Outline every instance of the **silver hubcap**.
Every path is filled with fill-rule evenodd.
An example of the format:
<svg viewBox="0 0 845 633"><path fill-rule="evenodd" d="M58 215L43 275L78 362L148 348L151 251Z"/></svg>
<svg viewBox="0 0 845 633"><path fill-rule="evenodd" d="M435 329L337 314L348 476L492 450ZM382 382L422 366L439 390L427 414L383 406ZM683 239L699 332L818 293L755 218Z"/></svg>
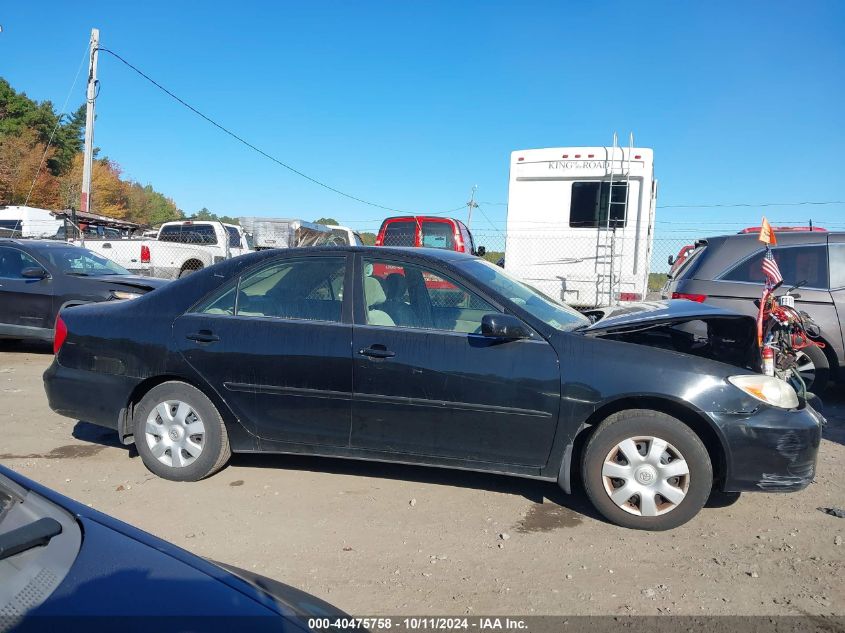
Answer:
<svg viewBox="0 0 845 633"><path fill-rule="evenodd" d="M795 368L808 389L815 379L816 372L816 368L813 362L807 354L801 350L796 353Z"/></svg>
<svg viewBox="0 0 845 633"><path fill-rule="evenodd" d="M160 403L151 412L146 420L145 437L149 449L158 460L168 466L175 467L184 467L193 463L200 455L204 447L205 429L204 424L199 416L191 406L181 401L172 400Z"/></svg>
<svg viewBox="0 0 845 633"><path fill-rule="evenodd" d="M671 511L683 501L689 488L690 476L688 464L677 449L660 438L644 436L629 438L619 443L607 454L602 467L602 477L605 490L613 502L625 511L638 516L657 516Z"/></svg>

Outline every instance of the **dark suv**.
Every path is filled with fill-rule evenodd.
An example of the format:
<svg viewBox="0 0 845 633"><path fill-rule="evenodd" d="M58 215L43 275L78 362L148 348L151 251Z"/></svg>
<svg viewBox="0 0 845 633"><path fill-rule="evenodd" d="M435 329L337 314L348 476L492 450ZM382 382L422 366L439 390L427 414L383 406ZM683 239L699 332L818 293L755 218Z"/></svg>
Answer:
<svg viewBox="0 0 845 633"><path fill-rule="evenodd" d="M817 392L821 392L830 379L845 378L845 346L843 342L845 307L845 232L806 231L776 233L778 244L772 250L784 280L783 289L801 284L796 293L796 307L809 314L821 329L821 340L825 348L811 347L803 350L800 368L805 381ZM761 265L765 248L756 234L735 234L697 240L694 250L669 281L663 291L664 298L679 298L708 303L753 315L758 311L753 301L761 296L764 280Z"/></svg>

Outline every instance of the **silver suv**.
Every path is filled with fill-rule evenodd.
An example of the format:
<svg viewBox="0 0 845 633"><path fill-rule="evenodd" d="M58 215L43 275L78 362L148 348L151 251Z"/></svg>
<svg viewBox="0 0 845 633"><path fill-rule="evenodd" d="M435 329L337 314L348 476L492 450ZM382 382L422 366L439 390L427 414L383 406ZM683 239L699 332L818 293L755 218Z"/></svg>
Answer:
<svg viewBox="0 0 845 633"><path fill-rule="evenodd" d="M845 309L845 232L809 231L777 232L778 244L772 250L784 280L784 288L800 285L796 293L796 307L809 314L821 330L821 340L825 348L811 347L802 351L800 368L807 385L819 394L832 379L845 378L845 347L843 340ZM765 248L756 234L735 234L708 238L697 241L694 249L663 289L663 298L681 298L710 303L752 315L758 313L754 301L761 296L764 282L761 264Z"/></svg>

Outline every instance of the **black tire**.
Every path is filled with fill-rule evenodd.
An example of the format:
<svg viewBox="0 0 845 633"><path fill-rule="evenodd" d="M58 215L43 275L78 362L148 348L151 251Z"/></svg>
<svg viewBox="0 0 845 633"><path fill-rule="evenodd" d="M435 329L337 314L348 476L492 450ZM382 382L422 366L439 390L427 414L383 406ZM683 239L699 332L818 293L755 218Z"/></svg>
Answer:
<svg viewBox="0 0 845 633"><path fill-rule="evenodd" d="M824 351L815 345L811 345L801 350L814 365L814 376L812 380L805 379L805 386L807 390L817 394L823 392L829 384L830 378L830 368L828 359Z"/></svg>
<svg viewBox="0 0 845 633"><path fill-rule="evenodd" d="M713 485L712 465L705 446L694 431L677 419L657 411L641 409L619 411L606 419L596 428L585 447L581 465L582 479L587 495L599 513L616 525L634 529L661 531L678 527L693 518L706 503ZM632 513L640 511L636 503L625 503L626 510L611 499L602 473L606 458L626 439L651 437L661 439L670 445L664 455L677 454L686 461L689 473L678 480L679 486L686 488L686 495L675 505L661 496L653 496L664 507L656 506L660 514L648 516ZM608 485L613 491L622 487L623 479L607 478ZM648 440L634 442L645 451L649 445ZM624 454L620 452L623 467L627 466ZM628 501L639 499L634 492ZM653 479L651 485L658 486L657 480ZM646 472L641 475L647 479L650 473ZM633 485L641 484L634 478Z"/></svg>
<svg viewBox="0 0 845 633"><path fill-rule="evenodd" d="M191 385L177 381L169 381L154 387L144 396L134 409L133 422L135 444L145 466L152 472L162 478L174 481L198 481L220 470L232 456L227 433L221 414L207 396ZM190 462L180 466L165 463L154 454L150 441L155 445L165 446L170 438L162 436L149 440L146 432L148 419L159 404L177 401L183 403L192 411L187 417L189 423L180 425L184 429L195 428L197 419L201 422L203 431L202 437L186 432L182 433L194 440L194 444L201 445L201 451ZM178 459L187 462L192 456L180 450ZM172 448L167 448L163 457L173 462ZM160 413L155 420L162 421ZM177 420L173 425L178 427ZM162 423L161 430L166 428Z"/></svg>
<svg viewBox="0 0 845 633"><path fill-rule="evenodd" d="M183 278L203 268L201 264L197 267L196 263L189 262L187 266L181 270L178 276L179 279Z"/></svg>

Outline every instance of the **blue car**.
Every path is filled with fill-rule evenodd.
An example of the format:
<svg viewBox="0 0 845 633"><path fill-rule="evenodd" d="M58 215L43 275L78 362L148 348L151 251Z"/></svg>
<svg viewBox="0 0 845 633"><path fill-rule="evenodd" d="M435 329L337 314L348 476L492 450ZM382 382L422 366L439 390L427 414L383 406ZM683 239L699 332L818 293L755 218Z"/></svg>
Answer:
<svg viewBox="0 0 845 633"><path fill-rule="evenodd" d="M211 562L59 494L0 465L0 633L11 631L184 631L307 631L314 618L331 621L348 617L333 606L300 590L249 572Z"/></svg>

